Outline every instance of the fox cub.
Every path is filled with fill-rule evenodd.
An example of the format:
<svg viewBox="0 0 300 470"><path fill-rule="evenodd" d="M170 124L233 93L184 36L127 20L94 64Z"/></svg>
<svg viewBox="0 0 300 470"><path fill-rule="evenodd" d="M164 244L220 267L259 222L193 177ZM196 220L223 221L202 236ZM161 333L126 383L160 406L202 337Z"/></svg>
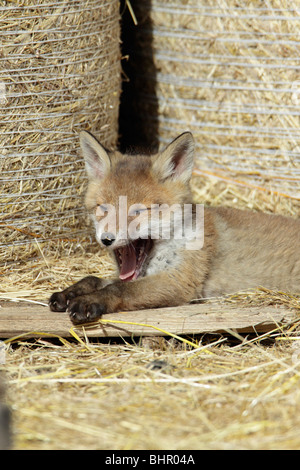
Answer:
<svg viewBox="0 0 300 470"><path fill-rule="evenodd" d="M222 207L205 207L202 211L193 203L189 184L193 167L194 140L188 131L169 144L163 152L151 156L137 155L123 155L118 152L108 152L89 132L82 132L80 137L89 183L86 196L86 205L94 221L97 241L112 254L119 272L119 279L105 280L90 275L66 289L51 296L49 304L52 311L68 311L74 324L94 321L106 313L147 308L175 306L190 302L194 299L218 296L257 286L261 286L300 293L300 221L277 215L271 215Z"/></svg>

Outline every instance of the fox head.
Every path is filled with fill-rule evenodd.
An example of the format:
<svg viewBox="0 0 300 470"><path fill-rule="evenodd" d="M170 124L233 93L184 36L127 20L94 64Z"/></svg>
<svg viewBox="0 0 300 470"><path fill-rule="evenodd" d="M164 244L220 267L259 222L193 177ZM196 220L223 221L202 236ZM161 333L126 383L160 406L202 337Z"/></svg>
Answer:
<svg viewBox="0 0 300 470"><path fill-rule="evenodd" d="M162 233L168 229L171 237L176 225L176 217L182 218L181 207L186 204L191 202L190 180L193 168L194 141L191 133L187 132L182 134L174 140L160 153L151 156L141 155L130 155L107 151L90 133L83 131L79 136L89 182L85 200L87 208L91 215L95 225L97 239L100 244L113 251L120 270L120 278L124 280L132 280L142 275L145 268L145 262L153 250L155 243L162 238ZM170 216L170 206L172 210L172 222Z"/></svg>

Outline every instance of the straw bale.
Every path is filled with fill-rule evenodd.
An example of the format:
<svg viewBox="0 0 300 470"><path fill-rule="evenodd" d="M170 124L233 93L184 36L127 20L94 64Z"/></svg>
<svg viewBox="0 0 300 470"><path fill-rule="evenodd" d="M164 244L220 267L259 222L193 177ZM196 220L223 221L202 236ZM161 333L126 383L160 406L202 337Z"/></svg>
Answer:
<svg viewBox="0 0 300 470"><path fill-rule="evenodd" d="M49 341L46 334L34 341L19 340L5 342L5 363L1 368L6 370L7 400L13 412L13 445L15 449L118 449L123 450L148 449L154 450L223 449L300 449L300 345L299 322L284 328L280 327L266 335L244 337L232 331L223 336L217 335L189 339L196 345L190 348L186 342L160 340L157 344L126 342L108 343L83 339ZM297 179L298 115L273 114L273 104L286 104L293 93L282 91L288 84L286 78L293 79L298 66L294 57L298 15L287 2L273 0L264 4L265 16L282 16L281 8L292 19L290 24L279 19L273 22L253 17L263 2L218 1L218 11L215 2L160 2L160 8L171 8L172 12L153 12L158 4L156 0L139 2L130 0L141 27L139 32L147 32L138 9L153 6L152 20L160 34L153 41L169 41L170 53L176 38L170 35L170 25L175 24L178 36L183 33L173 19L178 9L177 20L186 34L203 32L203 40L197 42L199 57L205 52L207 62L217 60L217 46L224 61L220 64L198 64L183 71L165 58L153 60L163 74L167 66L178 82L169 87L157 75L145 74L142 66L144 88L142 118L152 109L156 94L147 97L149 78L155 78L170 103L162 102L164 96L160 94L160 114L155 113L146 123L148 137L159 118L159 135L161 143L189 127L194 133L202 155L198 165L203 175L193 180L193 190L197 200L215 204L225 204L297 215L297 200L251 187L249 182L267 187L259 172L271 167L279 171L272 161L285 156L288 164L293 163ZM35 235L31 250L23 244L23 255L17 252L20 263L8 264L0 270L5 276L0 292L4 299L46 299L51 291L63 288L86 274L110 276L114 271L110 261L86 240L70 237L45 242ZM261 290L232 295L220 302L230 303L238 306L280 304L299 312L299 298ZM198 104L199 96L203 103L192 111L176 105L181 89ZM192 5L197 9L207 7L205 19L184 14L182 9ZM263 67L265 58L271 51L269 41L277 35L280 42L273 44L271 64L278 68ZM225 55L236 55L237 63L250 56L254 67L242 68ZM248 113L226 111L225 105L231 102L237 106L249 107ZM193 93L192 87L179 84L180 73L197 84ZM138 57L149 52L148 61L152 67L152 49L146 41ZM223 180L203 176L204 170L216 173L224 169ZM264 92L262 82L277 72L279 83L265 81L270 94ZM180 38L180 53L189 51L190 40ZM283 186L279 188L293 195L295 191L294 183ZM245 32L243 39L253 41L247 45L237 41L239 30ZM260 104L265 114L255 114L255 106L251 110L249 104ZM72 168L77 164L74 148L70 146L68 153L73 157ZM278 189L279 180L269 178L269 187ZM288 63L289 53L291 65L287 76L281 66ZM239 170L233 155L242 155ZM218 104L219 108L206 109L210 102ZM135 91L137 99L141 92L136 81ZM158 23L157 13L163 21L165 31ZM223 27L225 41L218 40ZM255 45L264 35L267 42ZM237 185L234 180L242 180L243 185ZM257 55L263 58L262 63L255 59ZM78 211L82 203L76 199ZM241 90L243 86L257 89ZM69 134L74 146L74 134ZM20 232L24 239L30 235ZM204 30L198 29L200 20ZM239 17L242 6L244 15ZM202 80L200 88L196 80ZM221 8L224 16L219 18Z"/></svg>
<svg viewBox="0 0 300 470"><path fill-rule="evenodd" d="M260 208L285 213L299 214L300 156L300 121L299 40L300 22L299 9L285 0L272 0L268 2L238 0L204 1L154 0L150 2L131 2L139 24L135 33L136 41L134 47L130 47L137 113L144 122L145 134L158 135L159 144L163 145L179 133L189 129L195 136L197 151L197 174L202 175L202 182L198 181L199 187L210 184L217 187L219 194L226 187L241 194L242 199L262 200ZM263 203L266 195L276 200L276 204ZM236 204L231 194L231 205ZM216 184L223 180L227 185Z"/></svg>
<svg viewBox="0 0 300 470"><path fill-rule="evenodd" d="M115 0L97 0L49 2L45 0L37 2L25 0L20 7L19 2L0 2L0 102L1 106L0 167L0 227L1 233L0 248L1 264L25 260L38 254L37 241L45 251L62 250L63 246L86 238L86 217L84 213L82 197L85 181L82 159L78 150L78 133L81 129L92 130L107 147L116 147L118 135L118 115L120 88L120 59L119 2ZM49 241L57 239L57 245Z"/></svg>

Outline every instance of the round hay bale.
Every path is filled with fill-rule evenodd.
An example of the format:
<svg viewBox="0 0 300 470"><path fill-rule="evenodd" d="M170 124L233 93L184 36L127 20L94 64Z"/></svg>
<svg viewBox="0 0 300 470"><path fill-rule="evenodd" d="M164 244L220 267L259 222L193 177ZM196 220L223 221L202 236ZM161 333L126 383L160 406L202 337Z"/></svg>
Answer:
<svg viewBox="0 0 300 470"><path fill-rule="evenodd" d="M135 48L129 51L135 75L134 79L137 113L146 133L158 136L159 143L164 144L181 132L188 130L194 132L197 148L197 173L216 178L254 190L290 198L296 214L299 214L300 186L300 76L299 52L300 10L284 0L272 0L268 2L236 0L207 1L189 0L154 0L150 2L131 2L138 21L138 27L135 33Z"/></svg>
<svg viewBox="0 0 300 470"><path fill-rule="evenodd" d="M0 228L1 232L0 249L2 263L6 263L31 255L39 243L44 242L45 250L53 244L53 239L61 243L80 240L86 226L82 197L85 184L84 165L78 149L78 132L83 129L93 131L105 146L112 148L116 146L118 135L118 113L121 78L120 73L120 51L119 2L115 0L88 0L84 2L73 0L56 2L23 0L21 7L19 2L9 2L7 6L0 7L0 102L1 106L0 163Z"/></svg>

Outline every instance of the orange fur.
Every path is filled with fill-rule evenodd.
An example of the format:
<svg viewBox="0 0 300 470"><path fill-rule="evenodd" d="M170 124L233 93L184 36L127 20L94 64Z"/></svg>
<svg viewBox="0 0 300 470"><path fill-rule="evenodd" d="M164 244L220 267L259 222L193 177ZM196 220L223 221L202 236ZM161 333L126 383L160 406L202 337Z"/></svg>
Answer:
<svg viewBox="0 0 300 470"><path fill-rule="evenodd" d="M196 251L187 249L180 240L153 240L152 247L137 278L128 282L113 280L109 283L92 278L86 278L62 292L53 294L50 300L50 307L54 310L68 309L74 324L93 320L105 312L180 305L200 297L217 296L259 286L300 293L300 222L290 218L228 208L205 208L204 219L204 246ZM182 205L192 202L189 182L192 170L193 150L193 139L190 133L183 134L170 144L164 152L153 156L133 155L122 155L118 152L108 153L90 134L84 133L82 137L82 147L86 162L89 184L86 196L86 206L94 218L96 231L102 215L97 208L109 203L118 209L119 196L127 196L128 207L139 202L148 210L153 204ZM136 249L136 257L146 247L139 241L133 251L129 244L137 243L135 239L124 243L115 232L102 243L109 244L108 249L121 266ZM147 224L147 210L141 217L142 224ZM137 260L132 264L138 273ZM102 241L102 233L98 234L98 241ZM129 275L124 268L123 278ZM128 222L133 218L128 214Z"/></svg>

